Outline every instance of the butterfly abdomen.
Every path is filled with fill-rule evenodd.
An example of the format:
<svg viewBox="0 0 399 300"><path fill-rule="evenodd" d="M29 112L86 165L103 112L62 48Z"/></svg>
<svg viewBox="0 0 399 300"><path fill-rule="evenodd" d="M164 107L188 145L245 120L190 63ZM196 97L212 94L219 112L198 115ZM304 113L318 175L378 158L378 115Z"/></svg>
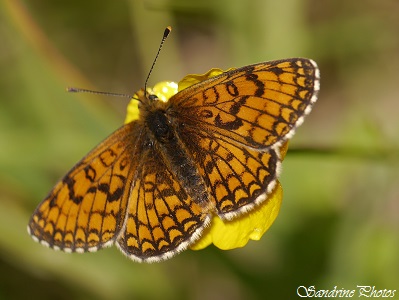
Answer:
<svg viewBox="0 0 399 300"><path fill-rule="evenodd" d="M164 110L158 109L148 112L148 113L145 119L146 125L153 136L153 138L156 142L153 146L159 148L160 155L164 156L164 161L179 181L186 192L196 203L204 207L209 204L209 194L203 179L200 175L184 144L179 138L176 127Z"/></svg>

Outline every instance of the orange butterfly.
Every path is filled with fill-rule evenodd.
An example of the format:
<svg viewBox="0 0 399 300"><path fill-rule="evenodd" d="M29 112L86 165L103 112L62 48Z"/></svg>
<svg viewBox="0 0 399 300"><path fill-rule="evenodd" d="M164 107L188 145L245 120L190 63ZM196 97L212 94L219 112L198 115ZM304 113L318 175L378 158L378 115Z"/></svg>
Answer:
<svg viewBox="0 0 399 300"><path fill-rule="evenodd" d="M280 148L294 133L316 101L319 88L319 71L315 62L308 59L295 58L250 65L221 74L185 89L170 98L168 102L159 101L156 96L142 90L138 93L139 109L139 118L121 127L95 148L74 167L57 184L35 211L29 222L28 230L34 239L49 247L67 252L92 252L115 243L122 252L133 260L151 262L167 259L184 250L198 240L214 214L225 220L231 220L266 200L275 185L280 169Z"/></svg>

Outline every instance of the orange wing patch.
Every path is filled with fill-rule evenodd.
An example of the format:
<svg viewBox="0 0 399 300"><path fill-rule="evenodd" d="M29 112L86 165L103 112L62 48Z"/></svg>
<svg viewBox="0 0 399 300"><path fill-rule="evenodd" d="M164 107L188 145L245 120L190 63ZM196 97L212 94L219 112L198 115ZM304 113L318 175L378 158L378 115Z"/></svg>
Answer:
<svg viewBox="0 0 399 300"><path fill-rule="evenodd" d="M131 148L126 146L126 138L135 139L133 135L126 132L133 132L134 123L130 123L117 131L91 152L80 162L59 182L36 210L31 218L28 228L33 237L44 244L55 249L60 249L67 252L77 252L94 251L105 246L112 244L116 234L119 230L123 222L127 205L127 198L128 194L124 191L129 188L131 165L137 162L131 159Z"/></svg>

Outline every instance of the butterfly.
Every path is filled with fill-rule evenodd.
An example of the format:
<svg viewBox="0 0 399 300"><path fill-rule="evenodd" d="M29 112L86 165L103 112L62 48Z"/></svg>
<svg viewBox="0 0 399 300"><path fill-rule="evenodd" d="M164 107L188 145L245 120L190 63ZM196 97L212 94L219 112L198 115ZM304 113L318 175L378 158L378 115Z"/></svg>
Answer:
<svg viewBox="0 0 399 300"><path fill-rule="evenodd" d="M160 101L157 96L141 89L137 94L139 113L138 119L122 126L91 151L62 178L34 212L29 222L28 230L33 239L54 249L69 252L93 252L114 244L128 257L139 262L154 262L167 259L186 249L201 237L204 230L209 224L213 215L217 215L223 220L231 220L249 211L266 200L276 184L281 165L280 148L290 138L312 108L319 90L319 69L314 61L302 57L255 64L232 70L193 85L177 93L166 102Z"/></svg>

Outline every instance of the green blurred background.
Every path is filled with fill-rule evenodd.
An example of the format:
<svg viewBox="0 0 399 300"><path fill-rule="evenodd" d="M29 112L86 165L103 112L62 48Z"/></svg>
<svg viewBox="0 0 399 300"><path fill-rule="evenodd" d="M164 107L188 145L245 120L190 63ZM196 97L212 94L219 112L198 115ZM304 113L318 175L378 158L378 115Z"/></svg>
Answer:
<svg viewBox="0 0 399 300"><path fill-rule="evenodd" d="M296 287L314 285L319 289L355 289L357 285L369 285L381 289L398 290L394 298L399 299L399 6L398 0L375 1L371 0L293 0L281 1L245 0L199 1L177 0L83 1L5 0L0 3L0 299L291 299L296 297ZM130 94L142 87L166 25L172 25L173 31L165 45L150 80L150 85L162 80L178 80L188 73L202 73L213 67L237 67L268 60L299 56L312 58L318 62L322 76L319 100L291 143L281 179L284 190L283 206L276 222L259 242L251 242L242 249L224 251L211 247L201 251L187 251L166 262L149 265L130 262L114 247L93 254L73 255L53 251L34 242L25 231L31 213L60 177L93 147L123 123L127 99L65 93L65 87L72 86Z"/></svg>

